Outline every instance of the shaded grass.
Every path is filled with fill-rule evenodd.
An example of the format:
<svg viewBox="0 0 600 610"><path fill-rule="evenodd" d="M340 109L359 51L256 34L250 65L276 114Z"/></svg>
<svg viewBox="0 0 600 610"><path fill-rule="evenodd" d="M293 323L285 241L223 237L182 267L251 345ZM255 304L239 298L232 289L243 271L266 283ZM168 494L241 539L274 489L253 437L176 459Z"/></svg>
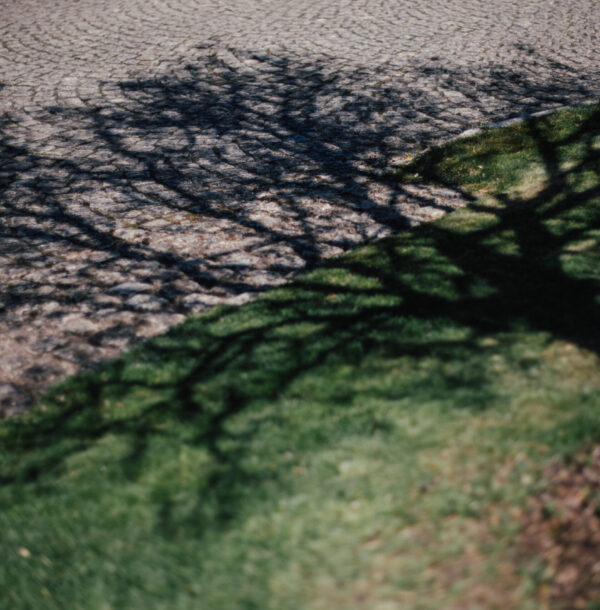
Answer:
<svg viewBox="0 0 600 610"><path fill-rule="evenodd" d="M0 592L10 608L384 608L497 607L532 608L544 571L533 561L516 566L510 545L525 498L542 484L539 473L551 455L566 456L600 438L600 277L600 110L591 105L449 144L389 176L395 181L425 180L477 194L474 204L413 232L362 247L241 308L222 308L189 321L92 373L77 376L56 387L31 414L1 423L0 542L5 563L0 575Z"/></svg>

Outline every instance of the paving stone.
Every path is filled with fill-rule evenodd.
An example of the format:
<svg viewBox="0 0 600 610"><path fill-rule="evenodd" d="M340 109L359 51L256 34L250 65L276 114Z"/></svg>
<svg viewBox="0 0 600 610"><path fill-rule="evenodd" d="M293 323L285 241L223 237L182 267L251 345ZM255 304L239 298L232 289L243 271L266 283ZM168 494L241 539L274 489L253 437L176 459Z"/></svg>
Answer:
<svg viewBox="0 0 600 610"><path fill-rule="evenodd" d="M140 311L159 311L163 310L166 304L165 300L151 295L143 294L137 294L134 296L129 298L125 301L125 305Z"/></svg>
<svg viewBox="0 0 600 610"><path fill-rule="evenodd" d="M596 0L468 0L413 2L406 0L171 0L167 3L142 0L55 0L49 12L46 0L4 2L0 24L0 284L6 288L0 296L0 413L14 413L27 407L54 381L116 355L140 339L162 332L191 312L204 311L220 303L242 303L328 256L337 256L358 244L430 220L465 203L458 193L419 185L394 189L380 177L384 170L421 150L467 130L600 96L599 13Z"/></svg>
<svg viewBox="0 0 600 610"><path fill-rule="evenodd" d="M109 291L109 292L122 294L126 295L134 293L135 294L142 292L147 292L153 290L151 285L138 282L128 281L129 282L124 282L113 287Z"/></svg>

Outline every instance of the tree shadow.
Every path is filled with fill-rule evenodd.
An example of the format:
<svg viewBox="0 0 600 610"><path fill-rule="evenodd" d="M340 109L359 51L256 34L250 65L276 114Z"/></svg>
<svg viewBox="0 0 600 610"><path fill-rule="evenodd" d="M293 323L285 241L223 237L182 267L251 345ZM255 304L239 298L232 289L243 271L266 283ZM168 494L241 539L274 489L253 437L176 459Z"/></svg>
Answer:
<svg viewBox="0 0 600 610"><path fill-rule="evenodd" d="M1 175L0 195L7 223L1 227L3 265L8 278L2 300L2 324L13 333L30 329L27 311L50 330L32 332L31 344L41 353L61 351L77 365L115 354L140 336L135 330L166 311L175 315L258 292L365 240L390 234L457 206L462 183L444 181L439 169L443 154L434 152L419 169L423 179L439 186L412 188L385 172L400 152L432 145L443 130L447 136L488 117L503 118L590 95L594 91L557 65L562 85L536 80L527 72L486 65L475 71L432 63L409 67L403 86L349 89L347 75L330 73L325 61L292 62L281 58L249 56L253 68L235 68L209 53L204 62L163 78L119 83L122 99L118 104L92 100L83 108L49 108L38 119L54 129L51 151L18 138L20 122L6 115L0 124ZM48 412L5 423L3 443L9 458L0 482L6 486L35 482L52 493L52 477L59 475L67 460L114 436L124 439L127 454L116 458L127 481L142 477L149 448L160 436L205 450L212 460L194 506L178 524L171 493L157 490L161 527L167 537L182 528L201 536L208 526L227 526L250 488L277 475L253 472L247 465L252 440L267 423L286 424L279 412L252 418L238 431L231 422L282 396L296 396L296 385L312 371L359 370L393 358L430 359L432 369L399 388L370 388L367 395L393 400L412 395L455 393L468 408L484 409L497 393L482 336L508 334L522 327L599 352L598 280L564 271L564 249L598 225L597 186L573 191L573 177L587 171L599 173L598 112L566 139L556 140L536 122L527 123L549 180L545 189L530 199L498 192L498 208L472 207L473 213L495 217L480 229L463 232L439 224L416 229L410 246L390 238L369 254L329 262L289 287L238 309L230 307L190 321L121 358L57 387L46 401ZM348 380L317 390L316 398L342 412L361 392ZM564 169L558 150L570 140L585 143L577 165ZM41 357L40 387L65 368ZM387 429L388 421L366 418L355 423L364 434ZM518 252L503 252L506 235L514 236ZM445 365L461 356L467 364L453 371ZM449 89L460 96L460 103L447 102ZM78 318L63 322L82 310L88 327ZM216 508L206 517L206 504Z"/></svg>
<svg viewBox="0 0 600 610"><path fill-rule="evenodd" d="M435 217L465 202L454 189L410 188L385 178L385 169L410 152L479 123L584 99L596 93L591 73L587 81L564 65L548 66L531 51L525 64L512 69L492 64L467 69L434 61L409 65L397 83L382 73L334 71L326 59L308 58L304 62L283 57L259 56L229 48L225 57L210 46L199 50L199 61L163 77L102 84L119 95L85 99L78 106L49 107L35 114L33 127L19 117L5 115L0 126L0 199L3 208L2 297L0 328L3 338L2 386L6 405L15 412L25 407L54 380L114 356L136 341L163 331L188 313L204 311L218 303L240 303L331 256L339 255L367 240L383 237ZM554 78L536 77L536 70Z"/></svg>
<svg viewBox="0 0 600 610"><path fill-rule="evenodd" d="M598 176L600 172L600 113L593 109L578 128L561 137L554 133L546 119L529 120L522 129L537 148L537 160L547 177L542 189L532 195L498 191L493 206L476 203L468 210L474 219L465 227L443 222L419 227L409 236L386 239L349 257L329 261L290 285L239 308L223 308L201 318L195 318L95 371L75 378L56 388L45 401L48 411L5 423L3 443L9 459L0 483L8 487L35 482L52 493L53 477L60 475L69 457L83 453L110 436L123 439L128 451L115 459L126 480L139 480L148 467L146 457L157 438L164 437L176 444L203 448L211 460L193 506L182 517L169 490L156 489L159 530L169 538L182 531L202 537L207 528L227 527L248 497L248 491L278 477L277 473L257 472L249 466L253 440L266 425L286 426L285 413L262 408L283 399L298 400L310 392L311 399L341 413L359 399L395 400L455 396L455 402L476 412L495 402L499 394L492 361L503 341L507 346L522 332L534 333L544 347L559 339L600 354L600 319L597 275L589 266L566 263L565 256L578 257L578 245L596 235L600 224ZM364 147L335 164L325 153L323 142L298 146L289 133L276 152L265 151L248 177L238 177L245 190L275 188L294 205L293 188L310 188L299 179L286 183L284 153L327 170L345 198L357 174L349 162L359 160ZM164 173L156 153L133 153L111 135L118 118L123 128L151 132L167 121L157 111L111 117L94 130L116 150L141 162L153 176L154 183L181 195L176 203L161 198L161 206L199 205L198 218L219 218L227 199L198 202L183 182ZM204 127L240 132L244 103L227 101L231 117L228 123L224 111L194 89L170 126L187 125L201 115ZM386 362L403 358L410 362L427 362L429 368L396 386L359 388L352 379L371 371L375 379ZM424 181L460 191L465 180L448 181L443 150L435 150L414 166ZM366 416L348 426L366 435L388 428L390 422ZM540 357L511 352L505 348L511 365L526 371L536 366ZM340 380L333 376L322 386L306 390L301 383L312 374L326 377L345 368L351 372ZM576 163L564 164L562 150L574 142L580 146ZM285 109L275 126L287 130L292 113L284 95L281 102ZM313 431L315 447L330 441L331 431ZM377 178L383 185L395 181L399 190L406 189L399 179L388 174ZM245 227L244 210L235 211L233 221ZM349 199L348 208L367 194L359 182L356 200ZM161 95L143 83L153 104ZM233 100L241 95L238 84L230 84ZM486 347L482 340L493 336L495 347ZM252 229L270 236L272 229ZM259 121L252 108L252 125ZM586 174L597 178L586 183Z"/></svg>

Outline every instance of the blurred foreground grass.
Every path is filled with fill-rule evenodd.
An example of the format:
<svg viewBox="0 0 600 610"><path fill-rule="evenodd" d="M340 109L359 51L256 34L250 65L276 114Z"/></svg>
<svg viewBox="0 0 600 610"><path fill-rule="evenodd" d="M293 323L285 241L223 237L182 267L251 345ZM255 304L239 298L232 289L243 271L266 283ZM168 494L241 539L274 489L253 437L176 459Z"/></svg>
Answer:
<svg viewBox="0 0 600 610"><path fill-rule="evenodd" d="M4 608L253 609L539 608L534 591L544 583L544 567L534 558L518 558L514 538L527 495L542 487L542 468L552 456L566 456L600 439L600 108L587 106L452 143L415 161L390 179L437 182L478 195L472 205L412 232L362 247L247 305L197 317L94 372L70 379L54 389L32 413L0 424L0 596Z"/></svg>

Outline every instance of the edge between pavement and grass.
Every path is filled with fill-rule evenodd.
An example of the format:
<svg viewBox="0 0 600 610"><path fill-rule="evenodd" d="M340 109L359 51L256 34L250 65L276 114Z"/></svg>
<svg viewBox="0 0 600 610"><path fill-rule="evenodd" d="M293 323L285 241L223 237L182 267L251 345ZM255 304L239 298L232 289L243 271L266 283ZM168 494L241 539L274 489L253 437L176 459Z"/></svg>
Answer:
<svg viewBox="0 0 600 610"><path fill-rule="evenodd" d="M468 608L537 608L551 575L539 557L519 557L518 532L529 496L544 488L544 466L556 456L565 460L600 440L600 204L600 107L588 105L449 143L390 173L390 181L443 183L472 197L472 204L414 231L367 245L241 307L223 307L188 321L92 372L81 374L56 386L31 413L0 423L0 544L5 563L0 574L0 592L11 608L274 608Z"/></svg>

